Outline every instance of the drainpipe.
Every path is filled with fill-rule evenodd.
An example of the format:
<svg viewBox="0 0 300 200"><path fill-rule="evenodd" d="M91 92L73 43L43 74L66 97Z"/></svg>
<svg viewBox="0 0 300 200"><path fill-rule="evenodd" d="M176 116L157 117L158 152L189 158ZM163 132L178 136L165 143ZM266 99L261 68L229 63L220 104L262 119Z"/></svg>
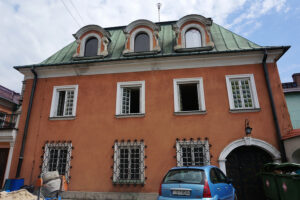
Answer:
<svg viewBox="0 0 300 200"><path fill-rule="evenodd" d="M272 111L273 117L275 124L277 140L279 147L279 148L281 155L281 161L283 162L287 162L285 150L281 136L281 133L277 116L274 100L273 98L271 86L266 61L268 54L266 48L264 51L264 55L262 63L264 71L267 87L270 100Z"/></svg>
<svg viewBox="0 0 300 200"><path fill-rule="evenodd" d="M24 156L24 152L28 130L29 122L32 108L33 100L35 92L37 80L37 74L34 67L32 67L31 70L34 76L33 85L32 84L31 94L29 102L25 124L23 137L22 140L21 148L19 158L16 175L16 179L17 178L20 176L20 173Z"/></svg>

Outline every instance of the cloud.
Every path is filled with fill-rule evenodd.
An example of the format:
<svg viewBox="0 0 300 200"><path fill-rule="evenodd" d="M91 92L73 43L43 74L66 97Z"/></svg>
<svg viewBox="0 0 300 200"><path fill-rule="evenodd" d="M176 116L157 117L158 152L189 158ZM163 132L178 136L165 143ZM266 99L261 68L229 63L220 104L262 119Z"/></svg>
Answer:
<svg viewBox="0 0 300 200"><path fill-rule="evenodd" d="M22 75L12 68L12 66L19 65L25 65L39 63L75 39L71 36L80 28L77 23L81 26L88 24L97 24L103 27L126 25L135 20L143 18L156 22L158 21L157 4L158 0L93 0L86 1L76 0L63 0L67 7L75 18L77 22L72 18L64 6L61 0L5 0L0 2L0 12L4 17L0 18L0 22L1 26L0 33L1 38L0 43L0 84L11 89L21 92ZM217 23L228 27L235 28L240 26L240 30L243 31L243 24L251 22L251 20L260 18L264 15L271 12L282 12L287 9L286 0L208 0L192 0L188 1L184 0L159 0L162 4L161 13L161 21L177 20L182 17L188 14L200 14L206 17L210 17ZM262 25L258 22L254 22L254 27L258 28ZM234 14L234 18L229 18ZM227 21L230 19L234 22Z"/></svg>

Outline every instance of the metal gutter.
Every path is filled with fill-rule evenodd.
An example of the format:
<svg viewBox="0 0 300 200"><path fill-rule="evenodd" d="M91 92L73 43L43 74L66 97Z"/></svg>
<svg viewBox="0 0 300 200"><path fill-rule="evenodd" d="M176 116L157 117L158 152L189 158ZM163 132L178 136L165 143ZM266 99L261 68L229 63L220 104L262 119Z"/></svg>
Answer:
<svg viewBox="0 0 300 200"><path fill-rule="evenodd" d="M14 66L15 69L28 68L36 67L55 66L63 65L80 64L85 64L90 63L118 61L126 60L130 60L143 59L151 58L172 57L186 56L199 55L203 55L220 54L229 53L250 52L256 52L254 51L260 52L265 49L272 50L284 49L283 50L282 56L290 47L291 46L279 46L277 47L266 47L250 49L238 50L217 51L209 51L205 52L201 51L195 52L183 52L179 53L161 54L149 55L137 56L129 57L131 56L111 59L111 58L106 59L106 58L99 60L100 59L84 60L76 60L68 62L59 63L47 64L37 64L21 66Z"/></svg>
<svg viewBox="0 0 300 200"><path fill-rule="evenodd" d="M276 133L277 141L281 155L281 158L282 162L286 162L287 161L286 154L284 146L282 139L280 128L278 120L276 111L275 104L273 97L270 81L269 74L267 67L266 61L268 56L267 49L264 50L264 55L262 63L264 71L267 87L271 105L272 112L276 130Z"/></svg>
<svg viewBox="0 0 300 200"><path fill-rule="evenodd" d="M37 74L34 67L32 67L31 70L32 74L33 72L34 78L32 87L31 92L27 113L24 130L21 147L18 164L17 168L16 177L17 179L20 175L20 173L24 157L24 153L27 136L28 132L29 122L31 114L32 106L35 92L37 80L38 79Z"/></svg>

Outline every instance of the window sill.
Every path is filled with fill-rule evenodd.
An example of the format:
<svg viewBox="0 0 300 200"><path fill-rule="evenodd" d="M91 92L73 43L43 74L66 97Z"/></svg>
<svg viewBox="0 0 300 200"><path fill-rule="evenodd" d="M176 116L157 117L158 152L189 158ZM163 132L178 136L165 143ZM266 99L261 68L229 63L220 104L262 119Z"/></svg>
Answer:
<svg viewBox="0 0 300 200"><path fill-rule="evenodd" d="M175 51L180 53L181 52L192 52L205 51L209 51L213 49L213 46L206 46L202 47L188 48L180 48L175 50Z"/></svg>
<svg viewBox="0 0 300 200"><path fill-rule="evenodd" d="M230 109L229 112L233 113L237 113L252 112L257 112L261 111L261 108L254 108L252 109Z"/></svg>
<svg viewBox="0 0 300 200"><path fill-rule="evenodd" d="M133 114L118 114L114 116L117 118L123 118L138 117L144 117L145 115L145 113L135 113Z"/></svg>
<svg viewBox="0 0 300 200"><path fill-rule="evenodd" d="M141 56L150 55L154 55L158 53L159 51L152 50L154 51L139 52L129 52L123 53L123 56L127 57L134 56Z"/></svg>
<svg viewBox="0 0 300 200"><path fill-rule="evenodd" d="M202 111L203 110L199 111L201 110L197 110L195 111L184 111L174 112L174 115L197 115L206 114L206 110Z"/></svg>
<svg viewBox="0 0 300 200"><path fill-rule="evenodd" d="M75 120L76 116L55 116L53 117L49 117L49 120Z"/></svg>
<svg viewBox="0 0 300 200"><path fill-rule="evenodd" d="M74 62L75 61L79 60L77 61L82 60L88 60L101 59L105 57L102 55L98 55L96 56L83 56L73 57Z"/></svg>
<svg viewBox="0 0 300 200"><path fill-rule="evenodd" d="M146 183L144 181L140 180L120 180L116 181L113 181L113 184L136 184L143 185Z"/></svg>

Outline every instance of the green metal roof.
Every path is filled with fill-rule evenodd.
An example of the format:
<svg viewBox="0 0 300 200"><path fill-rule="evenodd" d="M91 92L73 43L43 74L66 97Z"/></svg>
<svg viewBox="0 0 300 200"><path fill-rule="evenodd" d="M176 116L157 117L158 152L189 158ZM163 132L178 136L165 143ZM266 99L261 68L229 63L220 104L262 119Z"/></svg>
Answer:
<svg viewBox="0 0 300 200"><path fill-rule="evenodd" d="M174 52L175 40L175 34L172 28L172 24L176 23L176 21L171 21L169 22L165 22L157 23L161 28L159 35L159 41L161 48L161 52L153 55L140 55L125 57L122 53L124 49L125 43L126 38L123 32L124 26L120 27L106 28L106 30L110 32L111 36L111 42L108 49L109 53L106 57L102 58L81 60L74 60L73 56L75 53L77 45L75 41L69 44L39 64L27 66L19 66L14 68L20 68L34 66L38 66L61 65L65 64L86 63L119 60L137 59L141 58L175 56L205 54L228 52L244 51L261 50L268 47L260 46L232 32L217 24L213 23L211 29L212 40L215 45L213 49L204 51L196 52ZM288 49L290 47L283 47ZM274 47L277 48L283 48L281 47Z"/></svg>

